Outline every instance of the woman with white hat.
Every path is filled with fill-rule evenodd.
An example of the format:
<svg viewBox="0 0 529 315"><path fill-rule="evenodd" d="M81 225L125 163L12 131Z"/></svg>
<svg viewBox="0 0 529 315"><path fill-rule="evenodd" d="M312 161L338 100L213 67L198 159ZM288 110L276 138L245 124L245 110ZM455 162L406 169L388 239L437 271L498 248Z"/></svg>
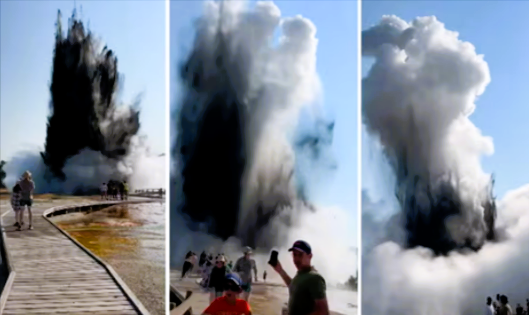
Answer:
<svg viewBox="0 0 529 315"><path fill-rule="evenodd" d="M210 304L217 298L223 296L225 278L227 273L226 264L226 260L224 256L220 255L217 258L214 266L209 277L209 281L208 286L210 294Z"/></svg>

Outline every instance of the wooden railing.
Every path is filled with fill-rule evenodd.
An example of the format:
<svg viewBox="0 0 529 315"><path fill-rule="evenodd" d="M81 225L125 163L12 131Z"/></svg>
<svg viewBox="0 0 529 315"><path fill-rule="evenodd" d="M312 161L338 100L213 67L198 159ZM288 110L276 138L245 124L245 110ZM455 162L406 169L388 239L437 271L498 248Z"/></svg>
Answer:
<svg viewBox="0 0 529 315"><path fill-rule="evenodd" d="M131 195L139 196L150 197L154 197L163 198L166 194L166 190L162 188L158 189L143 189L135 190L133 194Z"/></svg>
<svg viewBox="0 0 529 315"><path fill-rule="evenodd" d="M193 313L192 306L196 301L198 299L198 295L193 295L193 291L187 291L185 297L172 286L170 286L171 297L170 300L171 305L170 310L170 315L192 315Z"/></svg>

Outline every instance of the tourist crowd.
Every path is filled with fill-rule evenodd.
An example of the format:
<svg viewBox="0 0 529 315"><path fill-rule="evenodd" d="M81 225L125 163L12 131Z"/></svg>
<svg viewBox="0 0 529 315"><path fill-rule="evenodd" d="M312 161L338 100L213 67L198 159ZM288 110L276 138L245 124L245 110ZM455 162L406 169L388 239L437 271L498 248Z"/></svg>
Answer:
<svg viewBox="0 0 529 315"><path fill-rule="evenodd" d="M101 188L100 186L101 198L103 200L128 200L129 189L127 181L117 181L111 180L107 183L102 183Z"/></svg>
<svg viewBox="0 0 529 315"><path fill-rule="evenodd" d="M491 297L487 297L485 311L485 315L529 315L529 299L526 299L526 305L525 309L519 302L513 310L512 306L509 303L509 298L505 295L497 294L495 301Z"/></svg>
<svg viewBox="0 0 529 315"><path fill-rule="evenodd" d="M199 258L192 250L186 254L185 260L182 271L182 278L184 278L197 267L196 271L202 278L199 284L210 292L210 305L204 310L202 314L212 315L231 314L252 315L249 301L253 280L258 281L256 261L251 258L252 250L249 246L243 250L243 255L234 264L222 253L217 254L214 260L212 254L202 252ZM277 258L278 251L272 251L269 263L280 276L289 290L289 297L287 306L282 309L282 315L329 315L329 310L326 295L326 284L324 279L311 264L312 252L310 245L303 241L297 241L289 250L292 254L292 259L297 271L296 275L292 278L285 272ZM263 280L266 280L266 272L263 272Z"/></svg>

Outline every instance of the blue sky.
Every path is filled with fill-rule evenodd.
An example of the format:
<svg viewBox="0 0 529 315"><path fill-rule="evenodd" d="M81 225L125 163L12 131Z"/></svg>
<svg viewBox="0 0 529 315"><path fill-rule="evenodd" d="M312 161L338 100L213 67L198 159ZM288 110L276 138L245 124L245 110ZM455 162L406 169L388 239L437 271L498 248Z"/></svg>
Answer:
<svg viewBox="0 0 529 315"><path fill-rule="evenodd" d="M317 59L317 69L324 88L324 102L328 112L335 120L334 144L333 148L338 164L338 170L335 174L331 186L323 187L327 194L318 200L325 205L337 205L350 212L353 240L353 244L357 244L356 234L357 218L357 135L357 36L357 3L353 1L277 1L276 3L284 17L300 15L310 19L317 27L316 35L319 40ZM175 75L175 71L178 61L182 60L182 51L189 48L193 30L191 26L192 20L201 14L202 2L182 1L171 1L171 93L172 105L178 92Z"/></svg>
<svg viewBox="0 0 529 315"><path fill-rule="evenodd" d="M57 9L61 10L63 17L63 25L67 25L67 18L71 15L75 1L1 1L0 6L1 35L0 100L0 159L9 159L20 150L44 146L49 102L50 98L49 87L51 72ZM83 21L88 22L91 30L107 44L117 55L119 62L118 70L124 77L122 100L126 103L133 101L136 95L143 93L140 133L147 135L153 153L165 153L165 1L76 1L78 8L82 6Z"/></svg>
<svg viewBox="0 0 529 315"><path fill-rule="evenodd" d="M482 164L486 172L494 172L496 177L495 193L500 198L508 191L529 183L529 129L527 121L529 114L529 82L526 77L529 72L529 43L524 36L529 33L526 14L529 10L529 2L525 1L424 1L362 1L362 30L377 24L382 15L396 15L408 22L418 16L435 16L450 30L459 32L460 38L473 44L476 48L478 54L482 54L489 66L492 80L485 92L476 102L477 107L471 119L484 135L494 137L495 154L484 158ZM363 168L363 179L366 184L368 172L378 166L366 164L368 151L364 149L362 154ZM363 60L362 73L367 73L369 63ZM377 187L363 185L376 195Z"/></svg>

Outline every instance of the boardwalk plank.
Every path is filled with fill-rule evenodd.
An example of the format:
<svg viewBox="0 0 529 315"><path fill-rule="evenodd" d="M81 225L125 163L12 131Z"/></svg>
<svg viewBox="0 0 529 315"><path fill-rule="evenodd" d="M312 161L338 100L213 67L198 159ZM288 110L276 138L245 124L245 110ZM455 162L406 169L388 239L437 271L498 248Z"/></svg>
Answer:
<svg viewBox="0 0 529 315"><path fill-rule="evenodd" d="M89 255L42 217L42 213L49 207L36 206L32 208L34 222L32 230L27 230L27 221L21 232L13 228L14 216L12 212L3 217L6 238L5 243L13 261L14 268L17 272L3 311L4 315L27 314L104 314L109 315L116 314L127 315L138 314L133 305L124 292L104 267L99 264Z"/></svg>
<svg viewBox="0 0 529 315"><path fill-rule="evenodd" d="M85 307L92 306L96 307L117 306L130 306L130 304L125 300L121 301L74 301L62 302L52 301L54 302L46 301L42 301L42 303L37 303L31 304L21 303L17 304L12 302L5 310L16 309L14 310L25 309L31 310L35 309L52 308L75 307Z"/></svg>
<svg viewBox="0 0 529 315"><path fill-rule="evenodd" d="M121 306L115 305L117 306L111 306L89 307L85 307L79 308L74 306L72 307L67 307L59 308L55 307L35 309L4 310L3 314L7 315L16 314L57 314L72 313L77 314L79 309L83 309L89 311L129 311L134 309L130 306Z"/></svg>

